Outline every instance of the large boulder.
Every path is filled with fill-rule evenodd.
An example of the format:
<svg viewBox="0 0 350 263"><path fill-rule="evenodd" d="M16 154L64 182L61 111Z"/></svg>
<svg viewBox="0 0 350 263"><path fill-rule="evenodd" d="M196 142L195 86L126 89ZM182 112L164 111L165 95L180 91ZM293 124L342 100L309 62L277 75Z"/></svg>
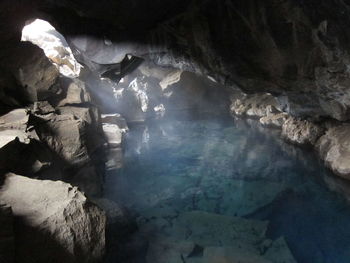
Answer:
<svg viewBox="0 0 350 263"><path fill-rule="evenodd" d="M325 162L328 167L332 169L335 173L344 178L350 179L350 124L344 124L328 129L326 134L321 137L318 141L316 147L320 156Z"/></svg>
<svg viewBox="0 0 350 263"><path fill-rule="evenodd" d="M105 235L106 217L103 211L91 202L75 187L63 182L43 181L31 179L13 174L7 174L4 179L4 182L0 190L0 200L5 203L11 206L15 217L14 227L15 231L16 249L16 262L27 263L65 262L69 263L88 262L102 262L105 250Z"/></svg>
<svg viewBox="0 0 350 263"><path fill-rule="evenodd" d="M324 133L324 129L319 125L309 121L305 120L301 120L291 117L284 122L284 123L282 127L282 136L290 142L303 145L304 144L309 144L314 145L319 137Z"/></svg>

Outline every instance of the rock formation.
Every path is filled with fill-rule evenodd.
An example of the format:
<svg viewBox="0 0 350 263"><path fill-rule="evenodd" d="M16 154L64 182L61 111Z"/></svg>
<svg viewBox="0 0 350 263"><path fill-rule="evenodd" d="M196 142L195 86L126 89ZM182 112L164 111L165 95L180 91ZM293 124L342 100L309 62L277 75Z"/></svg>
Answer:
<svg viewBox="0 0 350 263"><path fill-rule="evenodd" d="M63 182L41 181L20 176L13 174L7 174L1 187L0 194L0 200L8 205L12 208L14 219L13 226L15 230L14 238L16 246L15 258L16 262L75 262L102 262L105 248L105 231L106 217L103 211L87 199L77 188ZM11 241L11 228L8 228L8 241ZM4 216L0 218L4 221ZM7 222L9 227L11 222ZM8 243L9 248L12 243Z"/></svg>

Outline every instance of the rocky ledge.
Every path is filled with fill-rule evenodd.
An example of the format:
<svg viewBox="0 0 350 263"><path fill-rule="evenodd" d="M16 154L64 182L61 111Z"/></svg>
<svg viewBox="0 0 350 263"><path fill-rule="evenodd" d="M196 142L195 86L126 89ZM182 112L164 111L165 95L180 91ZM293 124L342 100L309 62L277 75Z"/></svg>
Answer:
<svg viewBox="0 0 350 263"><path fill-rule="evenodd" d="M350 125L346 123L342 123L334 120L320 121L310 120L294 117L285 112L281 102L272 95L267 93L257 94L246 94L237 91L231 94L231 105L230 107L232 115L242 117L257 118L262 125L273 127L281 129L281 136L286 140L294 144L313 147L319 156L334 173L345 179L350 179Z"/></svg>

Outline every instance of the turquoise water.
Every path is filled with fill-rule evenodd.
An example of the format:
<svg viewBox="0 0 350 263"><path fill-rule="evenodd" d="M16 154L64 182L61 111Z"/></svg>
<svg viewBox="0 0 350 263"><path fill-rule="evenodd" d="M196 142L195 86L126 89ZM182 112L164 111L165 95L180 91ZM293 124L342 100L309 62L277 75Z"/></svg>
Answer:
<svg viewBox="0 0 350 263"><path fill-rule="evenodd" d="M258 262L341 263L350 262L350 208L346 199L346 193L350 188L347 183L334 177L319 161L311 150L299 148L286 143L280 139L278 130L262 128L256 121L232 120L230 117L221 119L159 120L132 127L126 138L124 168L117 172L111 173L106 177L106 197L124 205L137 223L137 227L124 241L117 258L109 262L188 263Z"/></svg>

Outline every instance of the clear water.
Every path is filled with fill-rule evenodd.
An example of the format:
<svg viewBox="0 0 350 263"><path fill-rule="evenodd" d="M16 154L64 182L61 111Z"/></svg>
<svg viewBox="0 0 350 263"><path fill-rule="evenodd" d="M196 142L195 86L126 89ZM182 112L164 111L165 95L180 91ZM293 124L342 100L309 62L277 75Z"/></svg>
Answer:
<svg viewBox="0 0 350 263"><path fill-rule="evenodd" d="M255 121L232 120L230 117L219 119L204 119L157 121L133 127L127 137L125 151L125 165L123 169L107 176L106 197L124 205L130 211L137 222L138 228L124 244L125 254L116 262L181 263L210 263L233 262L238 258L239 262L254 262L345 263L350 262L350 208L346 199L346 193L349 188L347 183L331 175L318 160L312 150L302 149L286 143L280 139L278 130L261 128Z"/></svg>

